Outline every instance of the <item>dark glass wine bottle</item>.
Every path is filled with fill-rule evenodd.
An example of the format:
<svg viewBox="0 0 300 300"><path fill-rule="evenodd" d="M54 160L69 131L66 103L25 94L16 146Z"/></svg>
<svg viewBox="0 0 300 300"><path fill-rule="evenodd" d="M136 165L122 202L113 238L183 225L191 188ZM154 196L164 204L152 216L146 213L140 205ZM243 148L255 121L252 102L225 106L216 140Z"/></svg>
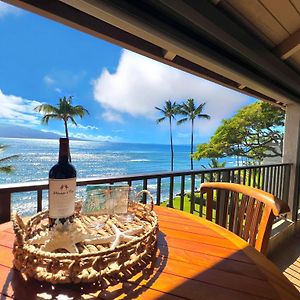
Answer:
<svg viewBox="0 0 300 300"><path fill-rule="evenodd" d="M60 138L59 152L59 156L58 163L53 166L49 172L49 224L51 228L57 220L64 224L68 220L72 222L74 217L75 202L76 184L76 170L69 160L70 156L69 145L69 140L66 138Z"/></svg>

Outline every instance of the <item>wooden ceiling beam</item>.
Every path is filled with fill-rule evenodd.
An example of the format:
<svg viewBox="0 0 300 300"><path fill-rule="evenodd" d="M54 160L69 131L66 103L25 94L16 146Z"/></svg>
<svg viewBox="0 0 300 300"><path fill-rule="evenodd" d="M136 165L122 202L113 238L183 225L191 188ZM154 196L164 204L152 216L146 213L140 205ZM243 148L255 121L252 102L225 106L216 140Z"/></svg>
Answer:
<svg viewBox="0 0 300 300"><path fill-rule="evenodd" d="M286 39L274 48L273 52L283 60L285 60L292 56L295 53L300 50L300 27L299 29Z"/></svg>
<svg viewBox="0 0 300 300"><path fill-rule="evenodd" d="M168 61L173 61L173 60L176 56L176 54L170 51L166 50L164 51L164 55L163 55L165 59L170 60Z"/></svg>

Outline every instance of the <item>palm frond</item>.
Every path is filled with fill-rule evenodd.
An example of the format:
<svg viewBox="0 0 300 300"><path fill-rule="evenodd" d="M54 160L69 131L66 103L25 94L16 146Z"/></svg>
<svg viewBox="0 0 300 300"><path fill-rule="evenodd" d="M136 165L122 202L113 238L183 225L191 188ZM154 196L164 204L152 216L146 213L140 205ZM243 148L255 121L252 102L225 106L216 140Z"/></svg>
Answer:
<svg viewBox="0 0 300 300"><path fill-rule="evenodd" d="M165 114L165 110L161 108L157 107L154 108L156 109L163 113L164 114Z"/></svg>
<svg viewBox="0 0 300 300"><path fill-rule="evenodd" d="M207 120L211 119L211 116L207 114L198 114L197 117L203 119L207 119Z"/></svg>
<svg viewBox="0 0 300 300"><path fill-rule="evenodd" d="M73 117L71 116L68 117L75 126L77 126L77 124Z"/></svg>
<svg viewBox="0 0 300 300"><path fill-rule="evenodd" d="M83 106L79 105L75 106L72 106L72 102L73 98L72 96L67 97L65 96L61 98L59 98L59 102L57 106L55 106L48 104L43 104L39 106L38 106L34 109L35 111L43 113L44 115L41 120L43 124L48 124L49 120L53 119L66 121L70 118L71 122L77 126L77 124L74 118L74 117L79 116L81 119L85 114L89 114L88 110L86 110Z"/></svg>
<svg viewBox="0 0 300 300"><path fill-rule="evenodd" d="M186 115L185 116L189 115L189 109L186 103L182 103L182 104L178 106L178 113L182 115Z"/></svg>
<svg viewBox="0 0 300 300"><path fill-rule="evenodd" d="M43 104L41 105L40 105L34 108L34 111L39 112L45 113L48 114L57 114L59 113L59 109L56 107L52 105L48 104Z"/></svg>
<svg viewBox="0 0 300 300"><path fill-rule="evenodd" d="M60 120L64 118L60 115L56 114L47 114L43 116L41 120L42 125L43 124L46 124L47 125L49 121L49 120L53 119Z"/></svg>
<svg viewBox="0 0 300 300"><path fill-rule="evenodd" d="M182 118L182 119L177 121L177 125L180 125L188 121L190 119L186 118Z"/></svg>
<svg viewBox="0 0 300 300"><path fill-rule="evenodd" d="M163 108L156 107L154 108L158 110L165 116L163 117L174 118L175 115L178 114L178 104L174 101L173 103L171 100L167 100Z"/></svg>
<svg viewBox="0 0 300 300"><path fill-rule="evenodd" d="M190 112L195 111L196 107L195 108L195 103L193 98L189 98L187 101L187 105Z"/></svg>
<svg viewBox="0 0 300 300"><path fill-rule="evenodd" d="M198 110L200 114L203 110L206 104L205 102L202 103L195 109L198 113Z"/></svg>
<svg viewBox="0 0 300 300"><path fill-rule="evenodd" d="M76 116L77 115L81 118L86 114L90 115L89 114L88 110L86 110L83 106L79 105L78 105L74 107L73 106L71 110L72 116Z"/></svg>
<svg viewBox="0 0 300 300"><path fill-rule="evenodd" d="M159 123L163 122L166 118L167 117L162 117L158 119L157 118L156 122Z"/></svg>

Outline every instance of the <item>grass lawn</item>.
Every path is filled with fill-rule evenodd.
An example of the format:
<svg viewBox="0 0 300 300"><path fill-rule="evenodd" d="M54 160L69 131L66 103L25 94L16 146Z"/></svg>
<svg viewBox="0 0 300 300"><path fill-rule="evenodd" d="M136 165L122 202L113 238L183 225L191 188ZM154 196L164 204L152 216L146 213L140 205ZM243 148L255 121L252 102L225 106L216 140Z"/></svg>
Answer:
<svg viewBox="0 0 300 300"><path fill-rule="evenodd" d="M190 198L186 196L184 198L184 202L183 211L190 213ZM179 210L180 208L180 196L176 196L173 200L173 206L174 208ZM195 204L195 208L193 214L199 216L200 205L196 203ZM204 217L205 219L206 213L206 206L204 205L202 205L202 217ZM162 207L166 207L169 201L168 199L164 201L161 204ZM199 193L195 193L195 202L198 202L200 194ZM212 215L213 220L215 220L216 214L216 210L214 209L213 208ZM206 195L203 196L206 197Z"/></svg>
<svg viewBox="0 0 300 300"><path fill-rule="evenodd" d="M184 199L184 207L183 211L190 213L190 198L185 196ZM173 205L175 209L180 209L180 196L176 196L173 200ZM195 215L199 215L200 204L195 203L195 209L193 213ZM165 200L165 201L161 203L162 208L163 207L167 207L168 201L169 200ZM204 205L202 208L202 211L205 217L206 212L206 208ZM197 196L197 194L194 195Z"/></svg>

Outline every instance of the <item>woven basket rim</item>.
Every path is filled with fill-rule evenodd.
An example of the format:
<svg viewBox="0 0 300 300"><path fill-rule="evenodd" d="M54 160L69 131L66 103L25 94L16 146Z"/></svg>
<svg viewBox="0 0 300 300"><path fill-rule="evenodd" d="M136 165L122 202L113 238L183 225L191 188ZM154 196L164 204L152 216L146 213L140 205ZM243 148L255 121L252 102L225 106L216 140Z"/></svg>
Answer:
<svg viewBox="0 0 300 300"><path fill-rule="evenodd" d="M16 218L16 214L13 214L12 219L14 225L14 229L16 236L22 235L23 244L22 246L23 250L32 255L38 256L39 258L52 259L54 258L59 259L70 259L74 260L88 258L95 256L107 255L113 253L119 253L125 248L131 247L146 238L154 232L158 226L158 219L156 213L152 210L147 212L153 219L153 221L148 223L151 225L151 229L146 232L142 236L138 237L132 241L129 241L118 246L113 249L109 248L93 252L87 253L57 253L45 251L31 244L26 243L29 240L25 240L25 233L20 227ZM27 220L25 224L25 227L29 225L29 223L33 223L39 217L43 217L48 214L48 210L41 212L34 215ZM142 203L138 205L143 205Z"/></svg>

